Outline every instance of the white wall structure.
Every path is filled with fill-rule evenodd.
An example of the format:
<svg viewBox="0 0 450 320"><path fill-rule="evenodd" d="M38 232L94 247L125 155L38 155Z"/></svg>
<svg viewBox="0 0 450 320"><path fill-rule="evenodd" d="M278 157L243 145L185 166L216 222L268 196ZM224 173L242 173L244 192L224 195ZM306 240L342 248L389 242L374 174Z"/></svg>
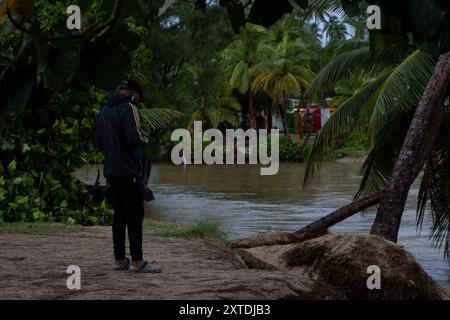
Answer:
<svg viewBox="0 0 450 320"><path fill-rule="evenodd" d="M322 126L327 122L330 116L330 109L328 108L322 108L321 117L321 122Z"/></svg>

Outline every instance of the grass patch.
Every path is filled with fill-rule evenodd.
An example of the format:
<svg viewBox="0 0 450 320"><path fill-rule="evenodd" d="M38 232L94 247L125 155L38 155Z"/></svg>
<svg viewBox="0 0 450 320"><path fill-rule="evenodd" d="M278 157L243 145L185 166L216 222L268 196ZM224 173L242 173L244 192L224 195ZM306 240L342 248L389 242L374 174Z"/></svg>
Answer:
<svg viewBox="0 0 450 320"><path fill-rule="evenodd" d="M162 237L170 237L190 239L197 238L216 240L227 242L227 238L224 232L222 232L217 224L204 220L203 220L192 226L186 226L172 222L146 219L144 222L144 230L148 231L152 235ZM98 229L95 227L84 227L80 225L74 224L30 222L10 222L6 223L0 223L0 233L14 233L40 235L54 235L69 234L94 231Z"/></svg>
<svg viewBox="0 0 450 320"><path fill-rule="evenodd" d="M186 226L170 222L150 220L146 220L144 224L144 228L149 231L153 235L161 237L172 237L189 239L196 238L209 239L213 239L220 240L226 242L227 238L224 232L222 232L217 224L204 220L200 221L196 224L192 226Z"/></svg>
<svg viewBox="0 0 450 320"><path fill-rule="evenodd" d="M7 223L0 223L0 233L19 233L23 234L46 235L66 234L71 233L78 233L89 229L80 225L56 223L42 223L32 222L28 223L24 222L9 222Z"/></svg>

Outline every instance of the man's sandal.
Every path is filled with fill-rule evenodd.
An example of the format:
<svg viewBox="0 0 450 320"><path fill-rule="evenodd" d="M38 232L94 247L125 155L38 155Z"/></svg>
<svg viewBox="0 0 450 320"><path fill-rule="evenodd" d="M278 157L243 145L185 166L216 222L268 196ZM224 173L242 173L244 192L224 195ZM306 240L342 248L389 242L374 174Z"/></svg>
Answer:
<svg viewBox="0 0 450 320"><path fill-rule="evenodd" d="M142 265L140 267L136 267L132 265L130 266L129 270L130 272L141 273L159 273L161 272L161 268L158 268L160 267L150 265L147 261L144 261Z"/></svg>

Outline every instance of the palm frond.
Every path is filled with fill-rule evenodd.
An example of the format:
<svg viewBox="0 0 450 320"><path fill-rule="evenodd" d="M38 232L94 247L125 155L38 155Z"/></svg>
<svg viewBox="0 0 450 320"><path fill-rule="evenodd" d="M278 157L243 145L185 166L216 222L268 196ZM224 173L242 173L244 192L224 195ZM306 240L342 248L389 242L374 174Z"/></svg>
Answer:
<svg viewBox="0 0 450 320"><path fill-rule="evenodd" d="M217 108L209 110L208 111L208 118L214 128L218 126L220 122L225 121L226 121L233 125L238 125L238 118L233 110L230 110L224 107L219 107L221 108Z"/></svg>
<svg viewBox="0 0 450 320"><path fill-rule="evenodd" d="M219 106L228 108L236 112L241 110L241 105L237 100L235 97L225 96L224 97L220 97L216 99L215 104Z"/></svg>
<svg viewBox="0 0 450 320"><path fill-rule="evenodd" d="M431 55L419 50L408 56L401 64L399 64L393 71L380 88L376 95L376 101L373 113L370 121L369 134L371 137L375 130L385 123L387 117L391 117L393 112L401 112L410 110L416 107L422 96L426 86L434 70L435 62Z"/></svg>
<svg viewBox="0 0 450 320"><path fill-rule="evenodd" d="M256 76L251 85L251 91L254 93L264 88L267 81L267 74L262 72Z"/></svg>
<svg viewBox="0 0 450 320"><path fill-rule="evenodd" d="M417 226L421 229L425 218L428 218L432 226L430 238L435 244L438 249L444 249L444 255L450 263L450 169L450 115L447 113L438 135L434 142L434 146L426 165L419 191L417 213Z"/></svg>
<svg viewBox="0 0 450 320"><path fill-rule="evenodd" d="M404 110L397 112L393 112L377 130L375 136L372 140L372 147L362 166L361 170L362 178L359 189L354 199L357 199L376 191L384 189L392 171L401 148L412 118L413 113Z"/></svg>
<svg viewBox="0 0 450 320"><path fill-rule="evenodd" d="M371 82L358 91L348 99L333 113L315 138L312 146L307 155L304 182L305 185L316 169L319 169L324 157L329 150L332 143L337 136L349 134L353 128L357 125L364 116L368 118L372 104L368 103L373 96L388 76L390 72L386 72L377 79Z"/></svg>
<svg viewBox="0 0 450 320"><path fill-rule="evenodd" d="M343 53L337 56L329 63L316 75L315 79L311 82L309 87L304 96L311 98L332 93L337 82L353 74L363 71L379 71L390 66L395 65L399 62L400 54L399 50L395 47L391 47L386 49L380 50L373 52L368 48L363 48Z"/></svg>
<svg viewBox="0 0 450 320"><path fill-rule="evenodd" d="M372 110L369 122L369 137L372 147L362 167L363 178L355 198L358 198L372 192L378 191L384 188L394 165L408 128L415 108L432 73L434 62L430 56L417 50L392 71L374 95L368 102Z"/></svg>
<svg viewBox="0 0 450 320"><path fill-rule="evenodd" d="M154 130L158 130L170 128L174 123L176 121L184 117L184 114L178 111L172 109L156 108L148 108L144 109L140 109L139 111L141 119L148 125L150 129Z"/></svg>
<svg viewBox="0 0 450 320"><path fill-rule="evenodd" d="M353 39L349 40L337 41L335 44L334 53L335 57L343 53L360 49L368 48L370 43L366 40L356 39Z"/></svg>
<svg viewBox="0 0 450 320"><path fill-rule="evenodd" d="M247 70L247 66L245 62L246 61L241 60L236 65L232 71L229 83L232 88L239 88L240 91L244 90L245 91L246 90L243 78L244 77Z"/></svg>
<svg viewBox="0 0 450 320"><path fill-rule="evenodd" d="M344 13L341 2L340 0L310 0L308 8L308 12L312 12L317 11L321 12L323 11L328 12L332 12L339 15L344 15Z"/></svg>

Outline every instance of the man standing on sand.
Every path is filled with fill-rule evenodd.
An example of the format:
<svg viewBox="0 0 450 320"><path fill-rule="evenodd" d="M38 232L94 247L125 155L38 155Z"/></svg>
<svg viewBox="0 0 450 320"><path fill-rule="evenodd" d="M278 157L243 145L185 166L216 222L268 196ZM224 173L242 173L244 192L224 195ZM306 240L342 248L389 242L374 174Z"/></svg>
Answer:
<svg viewBox="0 0 450 320"><path fill-rule="evenodd" d="M143 259L142 244L142 228L144 216L143 199L144 201L143 166L142 145L148 143L148 139L143 133L140 128L138 111L135 105L144 100L141 87L135 80L124 80L121 85L119 91L108 98L107 104L97 117L95 122L97 147L103 152L105 157L104 170L104 175L110 186L110 194L114 208L113 227L112 225L115 261L113 269L118 271L127 270L134 272L157 273L161 271L159 267L153 266ZM127 228L132 261L126 257L125 246L126 230Z"/></svg>

